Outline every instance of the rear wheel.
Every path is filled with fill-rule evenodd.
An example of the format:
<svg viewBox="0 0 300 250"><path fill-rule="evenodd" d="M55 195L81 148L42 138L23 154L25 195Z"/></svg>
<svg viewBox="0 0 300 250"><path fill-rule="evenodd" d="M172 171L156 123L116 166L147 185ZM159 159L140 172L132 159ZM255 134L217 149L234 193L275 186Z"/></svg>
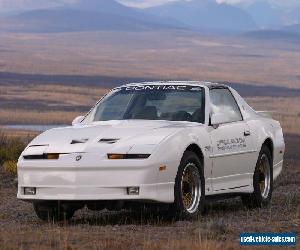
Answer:
<svg viewBox="0 0 300 250"><path fill-rule="evenodd" d="M253 186L254 192L249 195L244 195L241 197L244 205L248 207L259 207L266 206L270 203L272 195L273 187L273 172L272 163L273 161L271 153L267 146L263 145L259 155L254 174L253 179Z"/></svg>
<svg viewBox="0 0 300 250"><path fill-rule="evenodd" d="M61 204L59 203L61 202L37 202L33 204L35 212L38 218L44 221L59 221L70 220L73 216L76 210Z"/></svg>
<svg viewBox="0 0 300 250"><path fill-rule="evenodd" d="M204 183L202 169L202 165L199 159L195 153L188 151L187 150L184 154L179 167L175 182L175 190L174 188L175 196L175 201L173 205L173 209L177 219L193 219L197 218L198 213L202 210L204 197L203 193L204 189L202 187Z"/></svg>

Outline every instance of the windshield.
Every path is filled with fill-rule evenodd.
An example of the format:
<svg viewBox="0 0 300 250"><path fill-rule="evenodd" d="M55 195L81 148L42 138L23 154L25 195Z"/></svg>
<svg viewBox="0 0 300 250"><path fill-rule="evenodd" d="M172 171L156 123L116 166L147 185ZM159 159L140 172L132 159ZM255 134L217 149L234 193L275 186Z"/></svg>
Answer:
<svg viewBox="0 0 300 250"><path fill-rule="evenodd" d="M150 120L188 121L193 122L204 123L205 117L205 107L204 88L196 86L172 85L137 85L135 86L127 86L115 89L100 101L91 111L82 122L87 123L98 121L121 120L135 119Z"/></svg>

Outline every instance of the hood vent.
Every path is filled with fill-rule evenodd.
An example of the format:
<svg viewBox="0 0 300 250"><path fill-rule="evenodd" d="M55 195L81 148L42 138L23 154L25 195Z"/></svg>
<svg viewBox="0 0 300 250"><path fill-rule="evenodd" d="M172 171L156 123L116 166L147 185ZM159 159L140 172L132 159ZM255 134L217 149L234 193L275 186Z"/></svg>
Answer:
<svg viewBox="0 0 300 250"><path fill-rule="evenodd" d="M83 144L87 142L89 140L87 139L82 139L78 140L73 140L72 139L71 144Z"/></svg>
<svg viewBox="0 0 300 250"><path fill-rule="evenodd" d="M105 138L101 139L98 141L101 143L112 144L116 143L119 139Z"/></svg>
<svg viewBox="0 0 300 250"><path fill-rule="evenodd" d="M46 144L44 145L30 145L29 148L36 147L45 147L50 145Z"/></svg>

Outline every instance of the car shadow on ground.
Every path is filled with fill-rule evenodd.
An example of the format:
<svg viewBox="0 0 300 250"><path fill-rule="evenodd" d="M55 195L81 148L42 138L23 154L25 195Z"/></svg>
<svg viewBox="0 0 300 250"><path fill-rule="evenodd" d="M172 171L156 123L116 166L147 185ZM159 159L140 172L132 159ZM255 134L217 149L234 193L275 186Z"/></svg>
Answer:
<svg viewBox="0 0 300 250"><path fill-rule="evenodd" d="M161 210L159 209L142 209L132 210L110 211L106 210L100 211L91 211L85 208L76 212L75 217L67 223L69 225L99 225L103 226L128 225L168 225L179 222L178 220L174 214L173 214L171 209L165 208ZM231 217L238 213L245 212L248 210L242 204L239 198L229 199L213 202L207 202L205 211L199 214L197 221L209 220L216 219L220 218L221 215L225 217ZM66 224L66 222L63 222L62 225Z"/></svg>

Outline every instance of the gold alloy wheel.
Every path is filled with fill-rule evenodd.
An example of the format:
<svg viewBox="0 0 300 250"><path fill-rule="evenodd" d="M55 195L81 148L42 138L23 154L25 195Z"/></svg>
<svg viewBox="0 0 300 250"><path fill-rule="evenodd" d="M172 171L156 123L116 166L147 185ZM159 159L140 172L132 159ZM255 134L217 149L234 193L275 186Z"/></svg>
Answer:
<svg viewBox="0 0 300 250"><path fill-rule="evenodd" d="M270 177L271 179L270 170L270 163L268 158L266 154L262 154L261 158L260 159L258 168L259 174L259 184L262 197L265 199L268 197L270 190L270 181L271 183Z"/></svg>
<svg viewBox="0 0 300 250"><path fill-rule="evenodd" d="M198 208L200 202L201 194L201 186L199 172L197 166L193 163L188 163L185 167L183 173L181 181L181 187L182 199L183 205L186 211L190 213L194 213Z"/></svg>

